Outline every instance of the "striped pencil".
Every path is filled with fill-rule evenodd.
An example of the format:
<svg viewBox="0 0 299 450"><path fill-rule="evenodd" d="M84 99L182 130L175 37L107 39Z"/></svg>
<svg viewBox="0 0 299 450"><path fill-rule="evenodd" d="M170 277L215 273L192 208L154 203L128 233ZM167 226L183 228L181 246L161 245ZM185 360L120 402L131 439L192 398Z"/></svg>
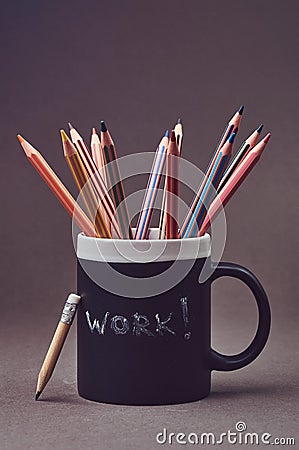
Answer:
<svg viewBox="0 0 299 450"><path fill-rule="evenodd" d="M116 235L120 238L120 233L118 225L115 218L115 210L114 205L104 181L99 172L95 164L83 139L76 129L69 123L70 133L72 141L76 148L83 163L88 175L91 179L92 184L94 185L95 191L99 198L100 207L103 213L105 213L108 220L108 229L112 228Z"/></svg>
<svg viewBox="0 0 299 450"><path fill-rule="evenodd" d="M261 124L242 144L240 148L236 153L232 160L228 166L219 184L217 191L219 192L224 186L227 182L238 165L246 155L256 144L260 136L261 130L262 132L263 125Z"/></svg>
<svg viewBox="0 0 299 450"><path fill-rule="evenodd" d="M228 202L238 188L243 182L253 168L259 160L272 134L268 133L265 138L249 151L240 163L231 176L225 185L216 197L209 209L206 217L200 229L199 235L201 236L204 235L209 228L212 222L216 217L220 211Z"/></svg>
<svg viewBox="0 0 299 450"><path fill-rule="evenodd" d="M183 238L193 237L197 235L200 228L205 218L208 207L212 196L220 181L222 175L228 163L232 150L232 146L235 137L235 133L232 133L227 141L220 150L217 157L212 166L209 176L201 193L198 201L192 213L189 212L184 222L180 231L180 236Z"/></svg>
<svg viewBox="0 0 299 450"><path fill-rule="evenodd" d="M171 133L166 159L166 185L165 208L166 223L165 226L165 233L166 239L178 239L178 208L179 186L179 160L180 154L177 143L174 129Z"/></svg>
<svg viewBox="0 0 299 450"><path fill-rule="evenodd" d="M129 215L125 198L124 189L120 174L115 145L104 121L101 121L101 144L103 152L104 161L106 165L106 169L107 185L112 187L112 198L116 211L116 216L119 226L122 239L123 238L132 239L133 235L131 229Z"/></svg>
<svg viewBox="0 0 299 450"><path fill-rule="evenodd" d="M169 137L168 139L169 134L167 130L159 145L155 153L155 155L148 181L146 190L143 201L141 210L139 214L136 228L135 239L146 239L147 234L149 229L151 219L153 211L153 207L155 202L161 178L166 156L168 145Z"/></svg>
<svg viewBox="0 0 299 450"><path fill-rule="evenodd" d="M165 179L163 193L159 223L159 239L161 239L165 237L166 229L166 224L167 216L165 212L166 184L166 177ZM179 118L174 128L177 146L179 153L180 155L181 153L182 144L183 136L183 128L181 119Z"/></svg>
<svg viewBox="0 0 299 450"><path fill-rule="evenodd" d="M233 133L237 133L242 117L244 109L244 106L241 106L239 109L230 120L226 126L221 138L212 157L210 161L204 177L196 194L191 204L190 209L188 213L184 223L188 222L191 217L194 213L196 207L202 193L205 188L206 184L209 179L211 171L214 166L215 162L219 155L221 149L231 135Z"/></svg>
<svg viewBox="0 0 299 450"><path fill-rule="evenodd" d="M39 152L28 142L20 135L17 135L18 139L29 161L44 180L66 210L86 236L98 237L94 226L69 192L55 173Z"/></svg>
<svg viewBox="0 0 299 450"><path fill-rule="evenodd" d="M79 190L82 194L83 199L91 219L95 223L95 227L98 235L103 238L110 238L112 237L99 206L99 205L93 186L89 180L88 175L76 148L69 139L64 130L60 130L64 151L64 155Z"/></svg>

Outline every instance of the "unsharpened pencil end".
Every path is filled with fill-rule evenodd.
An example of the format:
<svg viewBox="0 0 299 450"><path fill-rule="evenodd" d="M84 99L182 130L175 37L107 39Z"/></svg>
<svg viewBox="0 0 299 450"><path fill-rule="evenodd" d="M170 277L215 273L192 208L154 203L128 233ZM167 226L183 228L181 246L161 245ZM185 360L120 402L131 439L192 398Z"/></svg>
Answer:
<svg viewBox="0 0 299 450"><path fill-rule="evenodd" d="M264 141L263 139L264 143L268 143L269 139L271 138L271 134L269 132L264 139Z"/></svg>
<svg viewBox="0 0 299 450"><path fill-rule="evenodd" d="M68 125L70 130L74 129L74 128L70 122L68 122Z"/></svg>
<svg viewBox="0 0 299 450"><path fill-rule="evenodd" d="M167 129L164 136L168 138L169 138L169 132Z"/></svg>
<svg viewBox="0 0 299 450"><path fill-rule="evenodd" d="M229 143L233 143L236 135L236 133L232 133L228 140Z"/></svg>
<svg viewBox="0 0 299 450"><path fill-rule="evenodd" d="M239 108L238 112L241 116L242 115L244 110L244 105L243 105Z"/></svg>
<svg viewBox="0 0 299 450"><path fill-rule="evenodd" d="M66 133L63 129L60 130L61 138L63 143L68 141L69 139Z"/></svg>
<svg viewBox="0 0 299 450"><path fill-rule="evenodd" d="M39 392L38 390L35 395L35 401L37 401L41 394L40 390Z"/></svg>
<svg viewBox="0 0 299 450"><path fill-rule="evenodd" d="M107 128L104 121L101 121L101 132L106 132L107 130Z"/></svg>
<svg viewBox="0 0 299 450"><path fill-rule="evenodd" d="M263 124L262 124L256 129L257 133L259 133L260 134L263 128Z"/></svg>
<svg viewBox="0 0 299 450"><path fill-rule="evenodd" d="M17 137L21 145L25 140L20 134L19 135L18 133Z"/></svg>
<svg viewBox="0 0 299 450"><path fill-rule="evenodd" d="M172 142L176 142L176 138L174 130L171 131L170 139Z"/></svg>

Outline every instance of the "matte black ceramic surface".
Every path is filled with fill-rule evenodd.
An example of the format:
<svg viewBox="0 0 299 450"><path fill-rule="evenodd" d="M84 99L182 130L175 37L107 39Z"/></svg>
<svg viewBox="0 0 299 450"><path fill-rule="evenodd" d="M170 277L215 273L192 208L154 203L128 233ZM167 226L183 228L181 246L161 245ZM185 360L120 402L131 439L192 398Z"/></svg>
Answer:
<svg viewBox="0 0 299 450"><path fill-rule="evenodd" d="M137 299L122 297L108 292L96 285L86 274L78 262L78 294L82 296L77 318L78 328L78 390L81 397L101 402L132 405L152 405L182 403L198 400L207 396L210 391L211 370L234 370L249 364L261 352L268 338L270 326L270 311L266 294L257 279L244 268L233 264L221 263L209 280L202 284L198 284L198 276L206 258L197 259L192 269L181 282L170 290L154 297ZM237 356L224 356L210 349L210 303L211 282L221 276L232 276L243 280L251 289L256 299L259 311L259 324L256 337L246 351ZM169 262L156 262L152 263L131 264L113 263L114 268L130 276L148 277L165 270L173 263ZM101 271L102 265L107 263L90 261L93 270ZM180 261L183 270L187 261Z"/></svg>

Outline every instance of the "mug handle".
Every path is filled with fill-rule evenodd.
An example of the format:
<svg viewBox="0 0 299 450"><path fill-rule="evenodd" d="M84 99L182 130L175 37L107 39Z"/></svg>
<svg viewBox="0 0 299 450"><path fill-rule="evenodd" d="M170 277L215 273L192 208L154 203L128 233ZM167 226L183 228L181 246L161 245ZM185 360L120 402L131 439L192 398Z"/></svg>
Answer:
<svg viewBox="0 0 299 450"><path fill-rule="evenodd" d="M243 351L236 355L224 355L212 349L211 350L211 370L227 371L231 371L239 369L251 363L262 351L266 343L270 333L271 315L270 307L266 293L261 284L252 272L241 266L230 263L219 263L211 277L212 282L218 278L228 276L236 278L244 282L249 287L255 298L258 309L258 326L255 336L249 346Z"/></svg>

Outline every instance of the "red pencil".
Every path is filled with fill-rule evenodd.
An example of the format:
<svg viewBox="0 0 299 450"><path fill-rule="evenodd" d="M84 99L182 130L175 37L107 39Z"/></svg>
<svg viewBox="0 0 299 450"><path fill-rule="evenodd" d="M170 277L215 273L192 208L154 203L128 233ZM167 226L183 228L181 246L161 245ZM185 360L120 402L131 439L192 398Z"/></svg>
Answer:
<svg viewBox="0 0 299 450"><path fill-rule="evenodd" d="M171 133L169 145L166 158L166 189L165 206L166 222L165 231L166 239L178 239L178 208L179 186L179 160L180 154L176 140L175 130L174 129Z"/></svg>
<svg viewBox="0 0 299 450"><path fill-rule="evenodd" d="M262 153L266 146L272 134L268 133L264 139L251 149L238 166L233 173L225 185L219 193L211 205L209 209L205 219L200 229L199 236L204 235L209 228L212 222L220 211L227 203L241 184L245 179L256 164L260 158Z"/></svg>

